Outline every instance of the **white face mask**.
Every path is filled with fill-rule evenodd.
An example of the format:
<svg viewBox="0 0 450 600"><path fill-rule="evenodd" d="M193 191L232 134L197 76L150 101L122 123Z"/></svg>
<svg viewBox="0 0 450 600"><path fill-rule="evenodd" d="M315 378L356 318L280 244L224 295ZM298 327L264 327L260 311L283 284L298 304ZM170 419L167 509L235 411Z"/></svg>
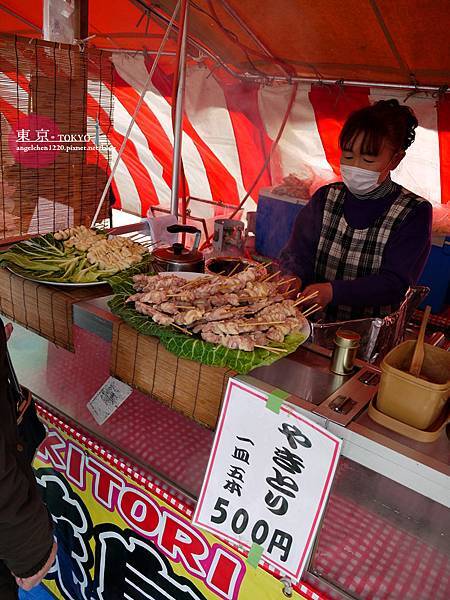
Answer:
<svg viewBox="0 0 450 600"><path fill-rule="evenodd" d="M372 171L357 167L341 164L340 169L343 181L349 190L353 193L359 195L364 195L376 189L380 185L378 181L381 173L377 171Z"/></svg>

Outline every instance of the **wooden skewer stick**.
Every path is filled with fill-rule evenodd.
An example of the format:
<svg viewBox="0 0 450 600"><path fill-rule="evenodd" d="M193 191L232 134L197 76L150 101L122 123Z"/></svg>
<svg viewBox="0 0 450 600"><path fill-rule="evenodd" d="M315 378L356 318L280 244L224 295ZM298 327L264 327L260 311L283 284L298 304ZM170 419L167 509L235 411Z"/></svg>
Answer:
<svg viewBox="0 0 450 600"><path fill-rule="evenodd" d="M292 277L288 279L282 279L278 282L276 284L277 288L278 287L285 284L290 283L293 281L294 281L298 278L296 277Z"/></svg>
<svg viewBox="0 0 450 600"><path fill-rule="evenodd" d="M193 333L188 330L174 323L172 323L172 326L186 334L191 335L192 337Z"/></svg>
<svg viewBox="0 0 450 600"><path fill-rule="evenodd" d="M234 273L236 270L241 264L242 263L238 262L236 264L228 275L228 277L231 277Z"/></svg>
<svg viewBox="0 0 450 600"><path fill-rule="evenodd" d="M255 348L259 348L272 352L280 354L281 353L285 353L285 350L278 348L260 345L256 345L255 343Z"/></svg>
<svg viewBox="0 0 450 600"><path fill-rule="evenodd" d="M304 312L302 313L304 317L308 317L322 309L322 307L318 304L314 304L308 309Z"/></svg>
<svg viewBox="0 0 450 600"><path fill-rule="evenodd" d="M267 282L275 277L281 273L281 270L279 270L268 277L262 280L263 282Z"/></svg>
<svg viewBox="0 0 450 600"><path fill-rule="evenodd" d="M271 321L267 322L258 322L248 323L251 325L277 325L282 324L285 322L283 321Z"/></svg>
<svg viewBox="0 0 450 600"><path fill-rule="evenodd" d="M317 303L315 303L313 304L309 307L303 311L303 314L307 313L312 309L314 309L320 305Z"/></svg>
<svg viewBox="0 0 450 600"><path fill-rule="evenodd" d="M183 290L188 287L198 285L200 285L200 282L202 282L206 283L205 279L201 277L200 278L196 278L188 282L179 288L178 289L177 291Z"/></svg>
<svg viewBox="0 0 450 600"><path fill-rule="evenodd" d="M308 319L314 314L322 310L322 306L321 308L320 306L309 312L308 313L307 315L303 315L304 317Z"/></svg>
<svg viewBox="0 0 450 600"><path fill-rule="evenodd" d="M305 297L300 297L294 304L294 306L296 306L307 301L312 299L318 296L319 294L319 292L317 291Z"/></svg>
<svg viewBox="0 0 450 600"><path fill-rule="evenodd" d="M208 283L208 277L198 277L188 281L188 282L177 289L177 293L178 293L186 288L190 287L194 287L201 286ZM216 275L220 275L225 272L221 271L223 272L221 272ZM178 295L176 294L171 294L174 295Z"/></svg>
<svg viewBox="0 0 450 600"><path fill-rule="evenodd" d="M289 294L290 294L296 289L294 288L289 288L289 289L282 293L281 296L286 297L284 296L289 296Z"/></svg>
<svg viewBox="0 0 450 600"><path fill-rule="evenodd" d="M174 305L175 308L180 309L194 309L198 307L195 306L186 306L178 305Z"/></svg>

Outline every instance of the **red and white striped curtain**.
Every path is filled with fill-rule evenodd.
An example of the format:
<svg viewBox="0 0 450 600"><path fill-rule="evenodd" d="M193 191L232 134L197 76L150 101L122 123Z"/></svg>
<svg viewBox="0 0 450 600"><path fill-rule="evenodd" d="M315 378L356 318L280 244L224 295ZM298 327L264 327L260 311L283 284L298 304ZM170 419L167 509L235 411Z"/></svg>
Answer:
<svg viewBox="0 0 450 600"><path fill-rule="evenodd" d="M314 172L318 183L339 178L339 152L337 142L340 129L350 112L381 99L396 98L413 108L419 121L415 142L408 150L405 158L393 174L393 178L407 188L437 204L450 200L450 100L422 93L410 95L405 91L376 88L318 85L303 85L298 87L295 101L282 137L271 158L270 165L259 181L248 202L247 209L254 207L259 188L279 183L289 173ZM182 153L188 189L191 196L237 205L255 180L277 135L292 93L291 85L269 86L257 85L236 81L220 81L205 67L195 65L188 68ZM122 209L137 214L145 214L150 205L169 206L173 136L171 118L171 77L158 67L116 174L116 183ZM117 54L112 58L116 70L114 124L117 139L110 138L117 150L128 125L150 65L140 56ZM212 216L213 209L206 205L201 216Z"/></svg>
<svg viewBox="0 0 450 600"><path fill-rule="evenodd" d="M340 129L350 112L381 99L394 97L412 107L420 123L416 133L416 140L392 177L402 185L436 204L450 201L450 99L447 95L441 99L420 92L407 97L407 92L382 88L317 85L300 85L282 137L272 156L267 169L260 178L246 205L247 210L254 209L260 188L277 184L288 174L314 173L318 184L339 178L339 153L337 142ZM291 85L264 86L233 80L221 80L203 65L190 65L187 72L186 97L182 152L188 195L237 206L256 179L278 133L292 94ZM119 209L138 215L145 215L150 206L169 207L172 167L173 136L171 114L172 75L158 66L117 169L113 186ZM109 162L115 161L151 64L144 56L121 53L111 57L114 68L114 114L113 123L88 88L87 111L89 130L99 127L110 143ZM28 106L29 82L26 74L17 74L12 68L0 73L0 82L4 79L16 81L22 108ZM211 205L195 203L195 216L208 219L220 213ZM17 108L0 96L0 109L6 119L17 117ZM110 94L111 84L102 83L103 94ZM95 153L88 153L88 159L92 160ZM99 159L105 163L107 154Z"/></svg>

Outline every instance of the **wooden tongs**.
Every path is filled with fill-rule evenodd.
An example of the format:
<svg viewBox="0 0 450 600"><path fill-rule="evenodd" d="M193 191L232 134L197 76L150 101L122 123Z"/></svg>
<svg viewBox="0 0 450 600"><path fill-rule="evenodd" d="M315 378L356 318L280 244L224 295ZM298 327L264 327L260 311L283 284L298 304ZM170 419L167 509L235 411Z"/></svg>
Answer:
<svg viewBox="0 0 450 600"><path fill-rule="evenodd" d="M412 358L409 370L410 374L416 377L419 377L422 367L424 359L424 341L426 328L431 310L431 306L426 306L423 315L419 333L416 343L415 349Z"/></svg>

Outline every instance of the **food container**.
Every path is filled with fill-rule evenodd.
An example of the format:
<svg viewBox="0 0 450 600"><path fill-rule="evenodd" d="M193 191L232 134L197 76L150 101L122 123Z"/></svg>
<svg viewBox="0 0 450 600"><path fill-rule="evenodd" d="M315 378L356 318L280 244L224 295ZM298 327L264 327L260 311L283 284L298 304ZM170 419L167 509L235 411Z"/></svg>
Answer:
<svg viewBox="0 0 450 600"><path fill-rule="evenodd" d="M216 219L214 223L213 248L216 253L238 256L243 254L244 244L244 224L242 221L230 219Z"/></svg>
<svg viewBox="0 0 450 600"><path fill-rule="evenodd" d="M330 370L335 373L341 375L346 375L352 372L354 368L354 363L360 343L361 338L359 334L351 330L339 329L336 333L334 341L334 347L330 366Z"/></svg>
<svg viewBox="0 0 450 600"><path fill-rule="evenodd" d="M294 224L299 213L308 204L308 199L291 197L278 194L266 188L262 188L259 193L257 208L255 231L256 237L256 249L257 253L263 256L278 259L281 252L289 240Z"/></svg>
<svg viewBox="0 0 450 600"><path fill-rule="evenodd" d="M204 270L204 255L198 250L201 234L200 230L192 226L182 225L172 225L166 228L169 233L188 233L195 234L195 239L193 247L189 250L181 243L175 243L170 246L158 248L152 254L156 269L160 271L166 271L177 272L181 271L196 272L202 273Z"/></svg>
<svg viewBox="0 0 450 600"><path fill-rule="evenodd" d="M418 429L424 430L429 428L440 415L444 408L450 393L450 353L428 344L424 345L425 355L421 373L421 377L415 377L408 372L415 345L415 340L402 343L389 352L381 363L381 369L382 373L378 390L377 407L380 411L400 421Z"/></svg>

